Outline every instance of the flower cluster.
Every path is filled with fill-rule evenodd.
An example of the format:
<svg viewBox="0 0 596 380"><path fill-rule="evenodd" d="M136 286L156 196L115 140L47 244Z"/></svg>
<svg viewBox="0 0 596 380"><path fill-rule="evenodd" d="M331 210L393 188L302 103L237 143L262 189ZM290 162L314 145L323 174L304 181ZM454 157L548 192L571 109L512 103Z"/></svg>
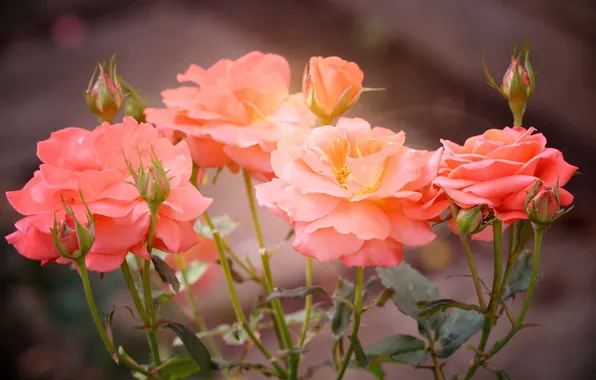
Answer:
<svg viewBox="0 0 596 380"><path fill-rule="evenodd" d="M537 281L543 230L569 210L574 196L563 188L578 170L534 128L522 128L523 113L536 84L526 48L513 60L499 87L488 73L489 83L507 99L513 115L513 127L487 130L459 145L446 139L429 151L407 147L405 133L369 124L365 119L344 116L368 89L363 86L364 74L356 64L337 57L312 57L304 68L302 93L290 94L290 66L282 56L252 52L236 60L223 59L207 69L192 64L177 80L188 85L162 91L164 107L145 109L145 99L116 73L114 60L107 71L100 64L99 75L85 96L89 108L104 122L94 129L68 128L52 133L49 139L39 143L37 152L42 164L22 190L7 192L8 202L23 216L7 239L22 256L45 263L76 263L94 321L110 355L145 378L167 378L181 362L187 374L217 370L211 355L218 356L216 344L208 338L208 348L184 326L158 318L157 306L183 289L190 313L207 338L221 332L225 341L241 345L249 338L274 367L231 365L284 379L297 380L300 354L317 331L308 331L313 304L311 296L324 290L312 285L312 261L339 261L357 270L356 283L339 290L333 300L344 304L332 310L334 320L346 321L333 331L336 342L332 357L340 380L351 363L359 365L376 351L359 348L358 332L362 311L388 300L382 298L400 290L407 301L398 308L416 319L426 342L408 335L407 344L424 354L420 362L410 363L419 368L430 352L436 379L446 378L438 358L447 358L459 346L435 352L435 344L461 344L482 328L480 343L465 379L470 379L478 368L499 351L521 327ZM463 242L478 297L478 306L439 298L435 285L403 262L404 247L425 246L437 238L431 223L447 221ZM212 221L206 211L213 200L200 195L207 169L226 167L233 173L242 170L262 260L262 271L237 255L225 238L233 229L229 220ZM110 314L104 328L93 298L87 271L108 272L120 267L149 340L153 360L150 365L139 365L113 343ZM290 224L294 231L293 250L307 257L307 287L290 290L275 288L269 262L270 253L259 225L257 203ZM205 294L205 286L221 267L238 323L208 330L192 295ZM468 238L495 239L494 284L487 304L469 243ZM528 289L520 315L513 321L512 333L491 348L486 345L501 303ZM192 355L161 361L156 332L163 325L175 331ZM294 342L280 299L286 297L306 296L303 327L299 341ZM281 350L287 357L285 370L258 338L261 318L266 304ZM257 282L265 291L249 319L245 316L234 286L247 280ZM386 291L364 308L363 267L375 266ZM508 265L502 274L502 228L511 226ZM153 295L151 266L162 281L163 294ZM354 322L349 347L344 356L343 338L353 312ZM128 264L134 262L143 287L142 302ZM534 239L532 268L524 246L533 233ZM513 265L523 265L516 275L528 277L509 285ZM111 123L126 100L125 116L122 123ZM420 323L422 315L433 318L433 325ZM470 321L463 331L457 332L461 320ZM360 351L360 358L353 363L351 353ZM253 188L251 177L261 181Z"/></svg>

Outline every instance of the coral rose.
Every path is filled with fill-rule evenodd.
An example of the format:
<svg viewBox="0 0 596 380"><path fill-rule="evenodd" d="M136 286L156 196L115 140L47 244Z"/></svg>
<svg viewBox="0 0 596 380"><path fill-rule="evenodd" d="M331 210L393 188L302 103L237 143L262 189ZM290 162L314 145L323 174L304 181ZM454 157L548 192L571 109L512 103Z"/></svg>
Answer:
<svg viewBox="0 0 596 380"><path fill-rule="evenodd" d="M340 259L348 266L393 266L401 263L404 245L415 246L427 244L436 237L429 226L428 219L435 217L444 209L445 202L435 202L436 191L427 188L435 177L439 166L442 149L433 152L413 150L403 146L405 134L378 127L372 128L366 120L341 118L336 127L324 126L308 131L297 131L279 142L277 150L272 153L272 165L277 178L270 182L255 186L258 202L291 223L295 229L294 250L323 262Z"/></svg>
<svg viewBox="0 0 596 380"><path fill-rule="evenodd" d="M17 231L7 236L7 240L25 257L47 263L56 261L64 263L70 261L61 257L53 242L50 229L54 224L54 214L59 223L66 219L62 197L81 221L86 221L85 210L80 194L82 194L95 222L95 242L84 260L89 270L105 272L118 268L129 251L148 258L145 246L150 222L150 213L147 203L142 199L126 164L125 156L136 170L142 162L146 169L151 161L152 148L169 175L171 189L167 198L159 209L154 244L156 248L171 253L187 251L198 242L198 237L193 228L193 222L213 201L202 196L189 182L192 171L192 162L189 149L185 142L174 145L167 139L159 137L156 129L149 124L139 124L129 116L120 124L104 123L92 131L76 128L67 128L53 133L49 139L38 143L38 156L43 163L23 189L6 193L10 204L26 217L15 224Z"/></svg>
<svg viewBox="0 0 596 380"><path fill-rule="evenodd" d="M535 128L507 127L502 130L493 129L487 130L484 134L467 139L463 147L450 141L442 140L445 150L440 171L435 183L441 186L455 203L462 208L469 208L484 204L491 208L499 220L508 223L527 219L524 202L529 191L538 179L548 186L553 187L558 182L560 187L566 185L578 168L568 164L559 150L546 147L546 138L541 134L534 134ZM561 205L568 206L573 200L573 196L567 191L560 188Z"/></svg>
<svg viewBox="0 0 596 380"><path fill-rule="evenodd" d="M301 94L289 95L290 69L288 62L279 55L252 52L234 61L226 59L219 61L206 70L196 65L191 65L186 73L178 75L179 82L192 82L196 86L186 86L162 91L162 97L167 109L149 109L145 111L147 121L155 123L158 128L173 130L186 137L194 162L202 167L211 168L230 167L234 172L239 167L246 168L258 179L269 179L273 176L269 157L281 136L296 127L311 127L316 119L307 109Z"/></svg>
<svg viewBox="0 0 596 380"><path fill-rule="evenodd" d="M303 80L303 92L308 106L318 117L331 120L339 116L347 111L357 102L362 90L362 84L364 76L362 71L356 63L346 61L338 57L311 57L304 73Z"/></svg>

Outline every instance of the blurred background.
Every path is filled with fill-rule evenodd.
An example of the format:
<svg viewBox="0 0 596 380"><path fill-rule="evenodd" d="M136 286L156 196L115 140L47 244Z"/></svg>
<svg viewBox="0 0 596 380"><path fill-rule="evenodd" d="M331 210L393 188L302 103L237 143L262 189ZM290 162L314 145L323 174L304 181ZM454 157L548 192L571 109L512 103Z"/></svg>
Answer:
<svg viewBox="0 0 596 380"><path fill-rule="evenodd" d="M479 50L484 50L489 68L498 81L508 66L512 47L531 37L533 66L540 74L524 122L537 128L585 175L575 177L567 188L576 195L576 209L547 233L541 280L527 321L540 326L522 331L494 361L495 367L507 369L514 379L592 379L596 373L596 291L596 258L593 251L595 225L592 214L596 204L592 171L596 161L596 3L591 0L481 0L193 0L18 0L4 3L0 13L0 170L0 192L21 188L39 164L35 154L37 141L48 138L51 131L70 126L93 128L96 120L87 110L82 96L96 63L116 55L120 73L148 98L151 106L161 105L160 91L176 85L176 74L184 71L192 62L206 67L221 58L236 58L254 49L284 55L292 64L294 88L298 92L304 64L311 55L337 55L357 62L364 71L366 87L384 87L387 91L365 94L360 107L350 112L378 125L405 131L412 147L437 149L441 137L461 143L469 136L510 124L511 118L506 102L484 82ZM6 379L125 379L131 376L111 362L94 330L77 274L66 266L52 265L45 268L21 257L2 238L0 260L1 372ZM473 286L468 278L447 278L448 274L468 273L464 257L450 232L440 231L441 239L427 248L408 252L406 259L439 284L442 296L474 303ZM108 312L113 304L118 304L115 320L117 340L141 362L145 362L145 341L122 305L129 303L119 271L93 280L102 310ZM242 225L229 239L237 251L257 257L245 196L237 193L240 178L224 174L218 183L203 192L216 198L212 214L232 212ZM392 304L365 315L361 341L365 346L390 333L416 333L416 324L397 316ZM211 326L231 320L220 278L206 284L198 300ZM272 259L279 286L297 287L303 283L302 258L285 247ZM339 275L352 275L341 266L318 265L314 280L332 291ZM270 246L281 241L289 229L272 216L262 212ZM432 373L403 366L386 367L390 379L431 379ZM324 330L306 354L309 364L317 364L330 346L330 333ZM18 216L0 196L0 229L3 236L11 232ZM464 348L449 361L446 371L450 374L464 370L472 354ZM492 257L483 254L486 245L475 245L480 273L489 282ZM245 307L250 307L259 289L243 284L241 292ZM506 321L498 325L496 336L504 336L508 327ZM368 374L355 371L345 378L364 379ZM314 379L332 378L331 372L320 371ZM234 348L225 355L238 358L243 352ZM495 376L479 370L478 380ZM164 345L173 337L163 334ZM178 318L185 318L180 312L170 311Z"/></svg>

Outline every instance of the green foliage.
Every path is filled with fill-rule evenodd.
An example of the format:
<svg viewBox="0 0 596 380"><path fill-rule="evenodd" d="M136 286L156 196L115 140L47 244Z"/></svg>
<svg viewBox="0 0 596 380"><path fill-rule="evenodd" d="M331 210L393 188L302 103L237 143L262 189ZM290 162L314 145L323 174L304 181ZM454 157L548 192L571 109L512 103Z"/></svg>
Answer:
<svg viewBox="0 0 596 380"><path fill-rule="evenodd" d="M201 374L208 379L212 379L214 367L211 358L211 354L203 342L193 333L189 329L183 325L178 323L168 321L165 326L169 328L179 337L190 356L195 362L199 366Z"/></svg>
<svg viewBox="0 0 596 380"><path fill-rule="evenodd" d="M441 299L434 301L421 301L417 303L419 310L419 317L429 317L437 313L437 312L444 311L450 308L458 308L464 310L473 310L480 311L479 307L475 305L469 305L455 300L449 299Z"/></svg>
<svg viewBox="0 0 596 380"><path fill-rule="evenodd" d="M424 316L420 314L418 302L430 302L439 300L439 292L437 286L415 269L405 262L403 262L398 266L387 268L377 268L377 272L384 286L394 290L393 301L401 312L417 320L419 324L419 332L428 338L430 331L438 331L444 319L444 314L440 311L433 314Z"/></svg>
<svg viewBox="0 0 596 380"><path fill-rule="evenodd" d="M441 326L438 333L439 341L442 349L437 352L437 356L444 358L448 357L452 354L465 342L482 328L484 323L484 316L476 311L472 310L466 310L455 308L451 312L445 321Z"/></svg>
<svg viewBox="0 0 596 380"><path fill-rule="evenodd" d="M519 293L524 291L529 287L530 283L532 270L531 253L529 250L524 250L519 256L516 262L511 267L509 279L503 295L503 300L505 301Z"/></svg>
<svg viewBox="0 0 596 380"><path fill-rule="evenodd" d="M384 338L371 346L365 350L365 354L369 359L371 364L392 363L403 363L418 366L424 362L428 356L428 352L425 348L425 342L416 337L409 335L400 334Z"/></svg>
<svg viewBox="0 0 596 380"><path fill-rule="evenodd" d="M190 355L184 355L180 356L171 358L160 368L159 375L169 380L180 380L185 379L194 374L201 373L201 368Z"/></svg>
<svg viewBox="0 0 596 380"><path fill-rule="evenodd" d="M343 337L353 311L346 303L338 301L339 297L345 299L352 303L354 302L355 294L355 289L352 283L340 277L337 288L334 294L334 299L331 311L331 328L333 336L337 341Z"/></svg>

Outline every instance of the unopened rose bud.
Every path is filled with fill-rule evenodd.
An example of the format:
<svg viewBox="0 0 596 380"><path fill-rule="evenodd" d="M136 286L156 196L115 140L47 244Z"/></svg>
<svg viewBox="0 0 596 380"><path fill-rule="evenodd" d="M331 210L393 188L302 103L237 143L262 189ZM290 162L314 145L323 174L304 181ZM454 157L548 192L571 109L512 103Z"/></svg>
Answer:
<svg viewBox="0 0 596 380"><path fill-rule="evenodd" d="M484 71L490 85L498 91L508 102L514 118L514 126L521 126L527 103L533 92L535 87L535 75L529 60L529 46L527 43L519 52L516 57L515 50L511 58L511 63L504 75L500 86L495 82L494 78L490 75L483 58Z"/></svg>
<svg viewBox="0 0 596 380"><path fill-rule="evenodd" d="M338 57L311 57L306 67L303 77L303 92L307 106L321 120L329 123L347 111L356 104L363 89L362 85L364 74L356 63L346 61Z"/></svg>
<svg viewBox="0 0 596 380"><path fill-rule="evenodd" d="M527 201L526 211L530 220L535 223L543 225L547 225L551 223L556 219L560 212L560 204L558 198L553 189L543 188L530 198L528 202Z"/></svg>
<svg viewBox="0 0 596 380"><path fill-rule="evenodd" d="M455 220L456 224L457 231L462 235L471 235L475 233L479 230L483 223L483 219L482 205L480 205L470 209L462 209L458 212Z"/></svg>
<svg viewBox="0 0 596 380"><path fill-rule="evenodd" d="M54 225L51 231L55 244L61 256L71 259L76 259L80 257L84 257L91 249L93 245L95 237L95 226L93 217L83 199L86 210L87 224L81 223L70 206L63 201L65 208L66 215L64 219L58 223L56 217L54 219Z"/></svg>
<svg viewBox="0 0 596 380"><path fill-rule="evenodd" d="M149 205L152 209L156 210L169 196L171 188L168 176L160 161L152 149L151 156L152 159L147 171L141 161L138 170L134 169L128 159L126 162L140 195Z"/></svg>
<svg viewBox="0 0 596 380"><path fill-rule="evenodd" d="M97 115L101 122L105 121L112 122L115 116L121 108L123 104L124 96L119 80L114 59L113 58L106 72L103 63L98 65L92 77L85 95L87 104L92 113Z"/></svg>
<svg viewBox="0 0 596 380"><path fill-rule="evenodd" d="M531 95L530 76L523 64L520 63L517 58L512 58L512 62L504 76L501 87L502 91L509 101L527 101Z"/></svg>

